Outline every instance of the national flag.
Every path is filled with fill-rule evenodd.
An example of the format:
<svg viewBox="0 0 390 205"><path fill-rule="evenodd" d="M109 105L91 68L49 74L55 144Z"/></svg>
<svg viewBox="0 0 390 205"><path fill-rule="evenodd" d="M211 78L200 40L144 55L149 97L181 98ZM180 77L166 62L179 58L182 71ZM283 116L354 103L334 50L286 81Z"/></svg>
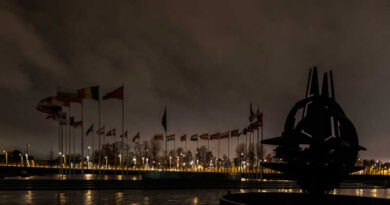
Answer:
<svg viewBox="0 0 390 205"><path fill-rule="evenodd" d="M180 141L186 141L186 135L182 135L180 138Z"/></svg>
<svg viewBox="0 0 390 205"><path fill-rule="evenodd" d="M59 112L62 110L62 106L69 106L68 103L65 103L60 101L55 97L48 97L41 100L40 101L37 106L36 109L41 112L46 113L51 115Z"/></svg>
<svg viewBox="0 0 390 205"><path fill-rule="evenodd" d="M240 135L240 133L238 129L234 129L236 130L232 130L231 133L231 137L239 137Z"/></svg>
<svg viewBox="0 0 390 205"><path fill-rule="evenodd" d="M93 123L88 129L86 132L86 136L89 136L87 135L91 132L93 132Z"/></svg>
<svg viewBox="0 0 390 205"><path fill-rule="evenodd" d="M83 125L81 124L83 124L82 121L76 121L78 122L74 122L74 127L75 129L82 128Z"/></svg>
<svg viewBox="0 0 390 205"><path fill-rule="evenodd" d="M138 133L132 138L132 142L134 142L138 139L140 139L140 132L136 132Z"/></svg>
<svg viewBox="0 0 390 205"><path fill-rule="evenodd" d="M77 91L77 90L70 89L58 87L57 90L57 98L61 101L69 103L71 102L74 103L81 103L82 99L79 95Z"/></svg>
<svg viewBox="0 0 390 205"><path fill-rule="evenodd" d="M170 134L172 135L169 135L166 137L167 141L174 141L175 139L175 134Z"/></svg>
<svg viewBox="0 0 390 205"><path fill-rule="evenodd" d="M190 140L193 141L198 141L198 134L195 134L191 136Z"/></svg>
<svg viewBox="0 0 390 205"><path fill-rule="evenodd" d="M123 134L120 135L120 139L121 138L124 136L126 139L128 136L128 131L126 130L123 136Z"/></svg>
<svg viewBox="0 0 390 205"><path fill-rule="evenodd" d="M166 106L164 112L162 119L162 124L164 128L165 131L167 131L167 117Z"/></svg>
<svg viewBox="0 0 390 205"><path fill-rule="evenodd" d="M221 133L221 136L220 134L219 139L222 139L229 138L229 131L225 131L227 132Z"/></svg>
<svg viewBox="0 0 390 205"><path fill-rule="evenodd" d="M243 135L246 135L248 131L247 127L246 129L245 127L242 132Z"/></svg>
<svg viewBox="0 0 390 205"><path fill-rule="evenodd" d="M210 136L210 140L212 140L219 139L220 135L220 133L216 133L211 135Z"/></svg>
<svg viewBox="0 0 390 205"><path fill-rule="evenodd" d="M95 132L98 134L104 134L105 132L105 127L104 126L100 128Z"/></svg>
<svg viewBox="0 0 390 205"><path fill-rule="evenodd" d="M154 140L163 140L163 134L155 134L154 136Z"/></svg>
<svg viewBox="0 0 390 205"><path fill-rule="evenodd" d="M256 117L254 112L253 111L252 107L252 103L250 103L250 111L249 122L251 122L255 120L255 116Z"/></svg>
<svg viewBox="0 0 390 205"><path fill-rule="evenodd" d="M74 121L74 117L72 117L74 116L70 117L70 126L74 126L75 122Z"/></svg>
<svg viewBox="0 0 390 205"><path fill-rule="evenodd" d="M109 130L106 134L106 136L115 136L116 134L116 130L114 129Z"/></svg>
<svg viewBox="0 0 390 205"><path fill-rule="evenodd" d="M67 125L67 119L66 121L67 117L67 114L64 112L60 112L59 115L60 116L59 121L60 125Z"/></svg>
<svg viewBox="0 0 390 205"><path fill-rule="evenodd" d="M123 100L123 86L122 86L117 89L103 96L103 100L110 99L110 98L114 98L118 99Z"/></svg>
<svg viewBox="0 0 390 205"><path fill-rule="evenodd" d="M90 87L77 90L77 92L80 98L87 99L93 99L99 101L99 86L92 86L94 87Z"/></svg>
<svg viewBox="0 0 390 205"><path fill-rule="evenodd" d="M203 140L208 140L209 138L209 134L207 133L205 133L199 136L199 138Z"/></svg>
<svg viewBox="0 0 390 205"><path fill-rule="evenodd" d="M256 122L258 126L262 126L263 124L263 112L260 112L258 108L257 111L256 116L257 118L257 122Z"/></svg>

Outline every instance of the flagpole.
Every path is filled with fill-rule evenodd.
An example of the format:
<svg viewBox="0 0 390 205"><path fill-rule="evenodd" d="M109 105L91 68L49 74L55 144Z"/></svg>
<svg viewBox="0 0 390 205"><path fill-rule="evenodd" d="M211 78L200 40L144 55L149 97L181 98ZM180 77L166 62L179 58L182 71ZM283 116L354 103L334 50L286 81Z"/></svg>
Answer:
<svg viewBox="0 0 390 205"><path fill-rule="evenodd" d="M230 159L230 137L231 137L229 132L228 143L228 158L226 164L226 165L230 165L228 163Z"/></svg>
<svg viewBox="0 0 390 205"><path fill-rule="evenodd" d="M197 145L195 153L195 155L196 160L200 160L196 157L197 156L196 153L197 155L198 149L198 143L199 139L197 135ZM197 162L196 170L198 173L198 164ZM198 155L199 157L199 152Z"/></svg>
<svg viewBox="0 0 390 205"><path fill-rule="evenodd" d="M81 140L81 156L82 160L81 169L82 167L81 173L84 174L84 126L85 124L84 119L83 104L83 100L81 100L81 121L82 125Z"/></svg>
<svg viewBox="0 0 390 205"><path fill-rule="evenodd" d="M71 153L71 127L70 123L71 109L71 104L69 104L69 107L68 112L69 110L68 119L68 163L69 161L68 166L68 173L70 176L71 172L71 157L70 159Z"/></svg>
<svg viewBox="0 0 390 205"><path fill-rule="evenodd" d="M88 160L92 161L91 165L93 166L91 166L92 172L93 175L94 173L94 169L92 168L94 168L93 164L93 160L91 159L93 159L92 155L93 156L95 146L94 148L94 129L92 129L92 150L91 154L92 152L91 156L89 156L90 159Z"/></svg>
<svg viewBox="0 0 390 205"><path fill-rule="evenodd" d="M263 139L263 127L264 123L263 122L263 118L261 122L262 123L261 126L261 145L260 143L261 151L261 161L263 161L263 155L264 153L262 141ZM263 178L263 167L260 162L260 180L264 179Z"/></svg>
<svg viewBox="0 0 390 205"><path fill-rule="evenodd" d="M117 152L116 145L116 133L117 133L115 129L114 142L114 173L116 176L117 162L117 157L116 154L117 156L116 150Z"/></svg>
<svg viewBox="0 0 390 205"><path fill-rule="evenodd" d="M61 150L61 121L58 122L59 128L58 126L59 130L58 136L59 138L58 137L59 148L58 146L59 150L58 155L59 156L58 161L58 170L60 175L61 173L60 169L61 161L61 154L60 156Z"/></svg>
<svg viewBox="0 0 390 205"><path fill-rule="evenodd" d="M237 149L239 146L239 141L241 134L240 132L237 138ZM237 174L239 171L239 166L237 166ZM239 157L241 157L240 155Z"/></svg>
<svg viewBox="0 0 390 205"><path fill-rule="evenodd" d="M257 127L257 135L256 150L257 153L256 154L257 163L256 161L257 166L256 171L256 179L260 178L259 177L259 155L260 153L258 152L261 152L259 144L259 127Z"/></svg>
<svg viewBox="0 0 390 205"><path fill-rule="evenodd" d="M124 157L124 149L123 151L124 147L124 98L125 100L124 95L124 82L122 85L123 89L123 93L122 106L122 149L121 160L120 164L121 163L122 175L122 179L123 181L124 173L123 161Z"/></svg>
<svg viewBox="0 0 390 205"><path fill-rule="evenodd" d="M220 165L219 167L220 163L220 136L218 136L218 152L217 167L217 171L219 171Z"/></svg>
<svg viewBox="0 0 390 205"><path fill-rule="evenodd" d="M73 130L72 128L73 132L73 152L72 156L73 160L73 168L75 168L75 129L73 124ZM76 174L75 171L76 173L76 169L74 169L74 174Z"/></svg>
<svg viewBox="0 0 390 205"><path fill-rule="evenodd" d="M101 134L100 130L101 126L101 112L100 108L101 110L100 103L100 98L99 96L98 107L98 128L99 134L98 132L99 138L99 156L98 165L99 175L101 175L101 169L100 171L101 161L102 156L101 149Z"/></svg>

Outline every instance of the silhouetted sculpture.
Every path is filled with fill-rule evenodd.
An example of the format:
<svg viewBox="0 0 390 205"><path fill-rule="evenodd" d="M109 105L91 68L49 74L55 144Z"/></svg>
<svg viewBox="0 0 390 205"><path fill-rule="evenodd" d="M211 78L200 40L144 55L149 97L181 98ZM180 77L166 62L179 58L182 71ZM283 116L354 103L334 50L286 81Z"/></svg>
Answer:
<svg viewBox="0 0 390 205"><path fill-rule="evenodd" d="M275 158L279 158L288 163L263 163L264 166L281 171L291 176L296 178L298 185L300 185L304 192L312 194L323 194L328 192L339 184L343 178L350 173L362 168L354 166L357 156L359 150L365 150L365 148L359 146L357 133L355 128L335 99L332 71L329 72L330 78L330 87L328 81L328 74L324 73L321 94L319 90L317 71L315 66L312 71L310 70L305 99L298 101L294 106L289 113L285 123L284 130L281 137L263 140L262 144L279 145L275 150L276 154Z"/></svg>

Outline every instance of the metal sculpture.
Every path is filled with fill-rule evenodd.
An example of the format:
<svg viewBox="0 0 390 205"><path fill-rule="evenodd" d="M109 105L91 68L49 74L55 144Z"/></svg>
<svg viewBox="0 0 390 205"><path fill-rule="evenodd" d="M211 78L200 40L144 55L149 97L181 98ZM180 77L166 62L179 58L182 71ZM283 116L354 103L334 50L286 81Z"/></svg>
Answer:
<svg viewBox="0 0 390 205"><path fill-rule="evenodd" d="M296 178L297 182L301 187L304 192L312 194L322 194L327 193L338 185L346 175L352 172L362 169L355 166L357 155L359 150L365 150L365 148L359 146L358 137L355 127L345 114L340 105L336 102L333 81L332 71L329 72L330 79L328 81L328 73L324 73L321 94L319 87L316 66L310 72L306 90L306 94L304 99L297 102L290 111L286 120L282 136L270 139L262 140L263 144L275 145L279 146L275 149L276 158L280 158L286 163L263 163L264 166L277 170Z"/></svg>

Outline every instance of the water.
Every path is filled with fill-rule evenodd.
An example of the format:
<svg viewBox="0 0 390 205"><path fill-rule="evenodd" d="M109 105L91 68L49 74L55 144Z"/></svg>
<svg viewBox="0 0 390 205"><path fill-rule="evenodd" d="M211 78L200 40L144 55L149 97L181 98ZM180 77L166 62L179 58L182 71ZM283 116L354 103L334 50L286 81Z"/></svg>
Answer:
<svg viewBox="0 0 390 205"><path fill-rule="evenodd" d="M227 193L227 189L182 189L174 190L168 189L170 190L89 190L83 191L77 190L71 191L73 190L33 191L0 191L0 200L1 204L30 204L34 205L53 204L70 204L79 205L102 204L113 204L144 205L161 205L184 204L195 205L208 204L215 205L219 204L219 199ZM330 193L332 194L336 194L384 198L390 199L390 189L336 189ZM282 189L267 189L263 190L253 189L239 189L230 191L233 193L242 192L300 192L300 190Z"/></svg>

